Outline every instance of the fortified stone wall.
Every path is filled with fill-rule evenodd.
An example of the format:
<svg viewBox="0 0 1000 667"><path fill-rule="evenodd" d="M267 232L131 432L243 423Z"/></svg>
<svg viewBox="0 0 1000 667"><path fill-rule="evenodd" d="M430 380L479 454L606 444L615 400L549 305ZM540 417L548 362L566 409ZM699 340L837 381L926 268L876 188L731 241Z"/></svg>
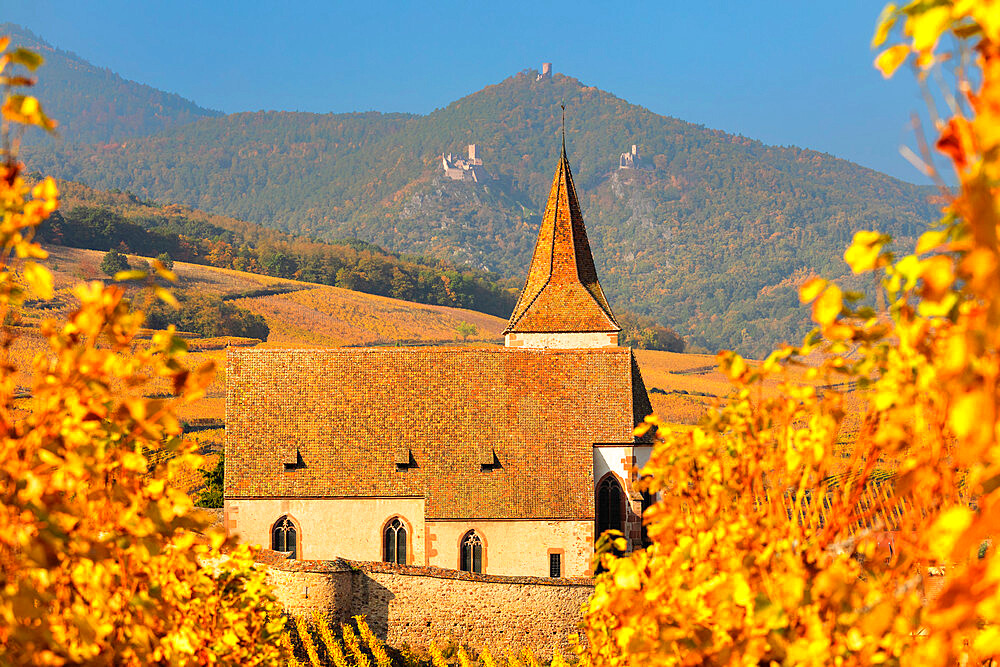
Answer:
<svg viewBox="0 0 1000 667"><path fill-rule="evenodd" d="M364 614L376 635L391 645L426 649L432 639L439 644L451 640L479 649L486 648L499 655L527 648L538 656L550 656L554 648L570 652L569 635L578 632L582 607L594 589L590 579L557 579L474 574L432 567L420 567L350 561L282 561L272 553L265 563L279 600L291 614L327 613L341 623L355 614Z"/></svg>

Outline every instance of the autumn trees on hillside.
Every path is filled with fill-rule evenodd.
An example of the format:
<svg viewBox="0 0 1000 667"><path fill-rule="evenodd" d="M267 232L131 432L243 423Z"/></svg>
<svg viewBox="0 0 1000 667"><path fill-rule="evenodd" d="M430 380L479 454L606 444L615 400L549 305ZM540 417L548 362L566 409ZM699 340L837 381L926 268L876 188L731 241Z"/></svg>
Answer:
<svg viewBox="0 0 1000 667"><path fill-rule="evenodd" d="M220 227L179 213L127 216L106 206L77 205L64 212L56 212L40 225L37 235L40 241L80 248L134 253L150 256L165 254L171 259L329 285L416 302L472 309L503 317L509 316L516 298L516 290L486 273L420 257L409 257L387 252L376 245L354 240L331 243L322 243L250 226L245 229ZM147 203L142 208L157 211L163 208Z"/></svg>

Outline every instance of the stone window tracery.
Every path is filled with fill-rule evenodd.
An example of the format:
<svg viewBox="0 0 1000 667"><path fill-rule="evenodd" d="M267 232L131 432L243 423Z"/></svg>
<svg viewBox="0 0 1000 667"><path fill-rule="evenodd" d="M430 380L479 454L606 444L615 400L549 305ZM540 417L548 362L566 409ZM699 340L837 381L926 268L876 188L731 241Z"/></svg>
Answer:
<svg viewBox="0 0 1000 667"><path fill-rule="evenodd" d="M479 535L473 530L467 533L463 538L461 545L460 569L467 572L482 573L483 551L483 542Z"/></svg>
<svg viewBox="0 0 1000 667"><path fill-rule="evenodd" d="M406 565L407 560L407 539L406 528L402 521L398 518L395 518L386 525L383 535L383 561Z"/></svg>
<svg viewBox="0 0 1000 667"><path fill-rule="evenodd" d="M598 488L597 497L597 536L608 530L623 531L624 521L623 505L624 501L624 494L617 480L613 476L609 475L603 479Z"/></svg>
<svg viewBox="0 0 1000 667"><path fill-rule="evenodd" d="M274 551L285 552L290 552L290 559L297 559L297 531L295 525L287 515L279 518L272 528L271 543L271 547Z"/></svg>

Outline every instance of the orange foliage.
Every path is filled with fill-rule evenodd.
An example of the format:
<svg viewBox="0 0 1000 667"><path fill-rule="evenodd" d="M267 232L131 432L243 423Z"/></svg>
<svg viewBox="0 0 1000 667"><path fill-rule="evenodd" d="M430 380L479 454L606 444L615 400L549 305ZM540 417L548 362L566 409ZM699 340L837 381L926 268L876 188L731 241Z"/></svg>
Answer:
<svg viewBox="0 0 1000 667"><path fill-rule="evenodd" d="M260 664L281 660L284 651L276 643L284 622L248 547L236 547L230 557L221 557L225 534L209 531L205 539L196 535L207 528L206 518L192 511L191 499L174 485L201 463L195 444L182 439L175 409L198 398L212 379L210 367L191 372L184 364L184 344L168 331L140 341L143 313L131 310L121 287L94 282L73 288L78 305L61 324L49 319L40 327L45 346L19 369L9 351L17 332L9 327L0 332L0 585L0 664ZM12 86L30 85L30 79L8 76L10 66L38 67L42 58L24 50L6 51L7 39L0 39L0 71L8 92L3 110L3 154L0 163L0 245L4 249L0 277L0 321L15 318L29 297L46 302L53 297L53 275L38 262L47 254L30 239L36 227L58 207L58 192L51 178L27 188L9 141L12 123L52 126L33 97L9 93ZM142 392L152 376L168 382L168 398L145 398ZM19 371L30 371L30 398L15 407Z"/></svg>
<svg viewBox="0 0 1000 667"><path fill-rule="evenodd" d="M877 64L888 76L912 54L922 72L941 60L937 47L943 34L975 42L975 73L959 72L959 88L973 112L941 123L938 147L952 160L960 185L939 227L922 235L913 254L897 259L885 249L889 238L876 232L859 232L844 256L855 273L878 272L888 312L878 314L835 285L811 279L799 291L820 328L798 348L785 346L754 367L733 353L721 354L721 368L734 383L733 395L692 430L673 431L652 417L642 430L661 426L650 462L641 472L661 498L645 514L652 546L622 558L602 555L607 572L600 577L586 613L588 645L581 656L587 664L921 664L995 664L1000 657L1000 552L993 542L1000 531L1000 146L1000 17L995 2L915 2L885 11L875 41L880 46L899 24L905 38L879 55ZM858 401L862 418L848 450L841 446L851 428L851 400ZM941 594L931 595L932 576L939 581L944 572ZM765 391L776 380L779 392Z"/></svg>

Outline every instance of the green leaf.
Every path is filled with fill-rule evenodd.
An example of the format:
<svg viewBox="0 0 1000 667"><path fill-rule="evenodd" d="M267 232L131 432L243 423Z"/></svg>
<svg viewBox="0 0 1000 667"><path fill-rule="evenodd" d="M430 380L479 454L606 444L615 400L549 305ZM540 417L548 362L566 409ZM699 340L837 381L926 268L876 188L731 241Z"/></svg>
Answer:
<svg viewBox="0 0 1000 667"><path fill-rule="evenodd" d="M17 48L8 55L11 63L21 65L32 71L34 71L44 63L44 58L40 55L32 51L22 48Z"/></svg>

